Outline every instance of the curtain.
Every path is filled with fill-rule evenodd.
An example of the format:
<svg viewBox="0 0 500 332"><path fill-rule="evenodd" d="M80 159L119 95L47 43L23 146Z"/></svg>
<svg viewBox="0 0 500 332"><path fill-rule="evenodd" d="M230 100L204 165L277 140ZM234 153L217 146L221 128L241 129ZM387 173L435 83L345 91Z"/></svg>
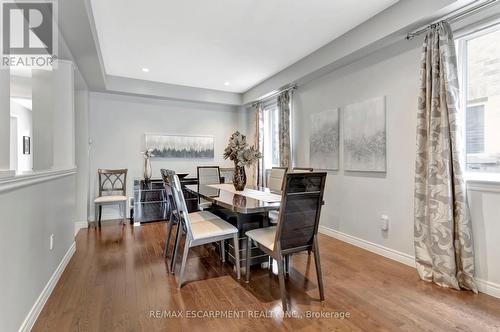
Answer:
<svg viewBox="0 0 500 332"><path fill-rule="evenodd" d="M291 151L290 147L291 143L290 134L290 120L291 90L283 91L277 98L277 103L279 111L279 151L280 167L291 167Z"/></svg>
<svg viewBox="0 0 500 332"><path fill-rule="evenodd" d="M427 34L423 45L420 75L420 91L417 116L417 143L415 189L415 221L414 229L416 265L421 279L433 282L441 286L457 289L467 289L478 292L474 281L474 258L471 220L468 207L463 172L464 161L462 155L464 146L461 139L463 120L459 104L460 100L454 40L449 23L443 22L433 26Z"/></svg>
<svg viewBox="0 0 500 332"><path fill-rule="evenodd" d="M263 166L264 164L264 155L263 151L264 141L264 125L263 106L260 101L253 106L255 110L255 137L254 135L255 148L262 154L262 158L257 161L254 165L254 186L264 186L264 176L265 171Z"/></svg>

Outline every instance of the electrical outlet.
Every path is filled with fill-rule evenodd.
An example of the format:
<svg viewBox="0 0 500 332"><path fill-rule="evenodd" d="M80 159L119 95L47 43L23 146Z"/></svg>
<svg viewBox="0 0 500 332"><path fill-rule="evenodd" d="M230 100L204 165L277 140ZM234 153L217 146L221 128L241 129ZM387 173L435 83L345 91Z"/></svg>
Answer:
<svg viewBox="0 0 500 332"><path fill-rule="evenodd" d="M52 250L53 250L54 244L54 234L51 234L49 240L49 249Z"/></svg>
<svg viewBox="0 0 500 332"><path fill-rule="evenodd" d="M380 227L382 231L388 231L389 227L389 217L386 215L382 215L380 219Z"/></svg>

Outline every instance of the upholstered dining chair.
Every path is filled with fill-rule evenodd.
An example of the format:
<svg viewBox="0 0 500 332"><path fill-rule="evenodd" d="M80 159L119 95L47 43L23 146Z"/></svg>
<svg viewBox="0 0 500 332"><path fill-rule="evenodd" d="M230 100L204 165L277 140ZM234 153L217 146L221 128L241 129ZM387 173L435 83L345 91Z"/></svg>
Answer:
<svg viewBox="0 0 500 332"><path fill-rule="evenodd" d="M251 230L245 233L248 238L246 254L246 282L250 281L250 249L253 240L259 248L278 262L278 274L283 310L287 312L287 304L285 284L285 269L286 261L290 261L291 254L307 250L314 250L314 255L320 298L322 302L324 298L324 293L319 250L317 236L323 198L327 172L311 172L309 173L288 173L285 180L278 222L276 226Z"/></svg>
<svg viewBox="0 0 500 332"><path fill-rule="evenodd" d="M273 167L269 176L267 183L267 187L272 191L281 193L283 185L283 181L285 176L287 172L287 167ZM270 211L268 215L270 224L276 224L278 217L279 211Z"/></svg>
<svg viewBox="0 0 500 332"><path fill-rule="evenodd" d="M221 183L220 169L219 166L197 166L197 174L198 186L202 185L219 184ZM198 198L198 209L203 210L207 209L211 207L211 202L205 200L199 197Z"/></svg>
<svg viewBox="0 0 500 332"><path fill-rule="evenodd" d="M183 252L180 272L178 279L178 288L182 287L189 249L193 247L215 242L233 239L237 276L239 280L241 275L240 269L240 265L238 233L238 229L232 225L223 220L219 217L208 211L201 211L188 213L180 183L178 176L173 174L170 181L173 185L171 189L180 218L178 227L179 237L176 244L178 245L182 233L186 233L185 246ZM175 261L176 257L171 258Z"/></svg>
<svg viewBox="0 0 500 332"><path fill-rule="evenodd" d="M102 206L107 205L118 205L123 215L123 223L126 223L126 210L127 200L126 193L127 169L98 169L99 192L98 197L94 199L95 209L95 218L98 223L98 226L101 227L102 210Z"/></svg>

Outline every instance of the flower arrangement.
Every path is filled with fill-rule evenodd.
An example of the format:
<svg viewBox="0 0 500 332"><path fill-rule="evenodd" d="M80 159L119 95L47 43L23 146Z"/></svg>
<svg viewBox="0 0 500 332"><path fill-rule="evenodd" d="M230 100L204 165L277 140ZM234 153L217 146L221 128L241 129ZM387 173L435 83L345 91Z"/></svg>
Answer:
<svg viewBox="0 0 500 332"><path fill-rule="evenodd" d="M245 166L252 164L262 157L262 154L253 146L249 146L246 140L246 136L241 134L239 131L235 131L230 137L228 145L225 149L223 155L224 159L229 159L235 163L235 170L233 180L233 184L236 190L243 191L246 184L246 179Z"/></svg>
<svg viewBox="0 0 500 332"><path fill-rule="evenodd" d="M150 148L145 151L141 152L141 155L142 153L145 159L149 159L153 157L154 157L153 150L154 149Z"/></svg>
<svg viewBox="0 0 500 332"><path fill-rule="evenodd" d="M241 167L252 164L262 157L261 153L254 148L253 146L249 146L246 140L246 136L241 134L238 130L232 134L229 140L228 146L225 148L223 157L225 159L229 159L235 163L235 166Z"/></svg>

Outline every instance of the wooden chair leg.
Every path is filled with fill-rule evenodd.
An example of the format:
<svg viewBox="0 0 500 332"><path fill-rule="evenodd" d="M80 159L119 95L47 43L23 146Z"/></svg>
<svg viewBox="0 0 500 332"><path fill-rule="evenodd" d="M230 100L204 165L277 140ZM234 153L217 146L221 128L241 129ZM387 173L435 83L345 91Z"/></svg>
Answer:
<svg viewBox="0 0 500 332"><path fill-rule="evenodd" d="M241 279L241 269L240 265L241 265L240 259L239 244L239 238L238 233L235 233L233 237L234 245L233 244L235 255L235 262L237 274L237 278L238 280Z"/></svg>
<svg viewBox="0 0 500 332"><path fill-rule="evenodd" d="M177 255L182 235L182 226L181 222L178 222L177 225L177 229L176 236L174 244L174 250L172 254L171 261L171 263L170 270L173 275L175 272L175 270Z"/></svg>
<svg viewBox="0 0 500 332"><path fill-rule="evenodd" d="M178 283L178 288L179 290L182 286L183 279L186 265L187 264L187 260L189 249L189 242L187 238L186 241L184 248L181 266Z"/></svg>
<svg viewBox="0 0 500 332"><path fill-rule="evenodd" d="M247 284L250 280L250 262L251 244L251 238L248 237L247 239L246 254L246 258L245 256L246 262L246 282Z"/></svg>
<svg viewBox="0 0 500 332"><path fill-rule="evenodd" d="M101 228L101 224L102 210L102 205L99 205L99 211L98 224L99 228Z"/></svg>
<svg viewBox="0 0 500 332"><path fill-rule="evenodd" d="M319 248L317 242L317 238L315 235L314 240L314 249L313 247L314 252L314 256L317 276L319 289L320 295L320 300L324 302L324 291L322 275L321 269Z"/></svg>
<svg viewBox="0 0 500 332"><path fill-rule="evenodd" d="M171 220L169 220L167 228L168 228L167 232L167 236L165 241L165 245L163 253L163 257L167 257L168 253L168 251L170 243L171 236L173 225L173 221Z"/></svg>
<svg viewBox="0 0 500 332"><path fill-rule="evenodd" d="M285 281L284 275L285 273L284 269L285 261L284 263L284 258L281 254L277 259L278 267L278 275L280 290L280 295L281 293L283 311L286 312L288 311L287 304L286 294Z"/></svg>
<svg viewBox="0 0 500 332"><path fill-rule="evenodd" d="M95 204L95 224L98 225L99 221L99 205Z"/></svg>

